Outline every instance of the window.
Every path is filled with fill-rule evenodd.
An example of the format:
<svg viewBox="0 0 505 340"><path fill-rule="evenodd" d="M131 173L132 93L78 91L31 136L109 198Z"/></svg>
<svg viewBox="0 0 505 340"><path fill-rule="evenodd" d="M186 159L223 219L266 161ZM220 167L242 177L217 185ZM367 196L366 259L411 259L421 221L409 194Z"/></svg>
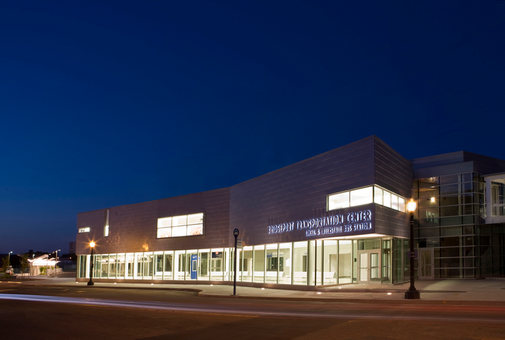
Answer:
<svg viewBox="0 0 505 340"><path fill-rule="evenodd" d="M374 202L381 205L383 204L383 200L382 196L383 194L383 190L379 188L375 187L374 196Z"/></svg>
<svg viewBox="0 0 505 340"><path fill-rule="evenodd" d="M405 205L406 199L398 195L377 186L370 186L363 188L339 193L328 196L328 211L352 207L374 203L391 208L398 211L405 212Z"/></svg>
<svg viewBox="0 0 505 340"><path fill-rule="evenodd" d="M188 236L203 235L203 213L198 213L196 214L175 216L169 217L159 218L157 228L157 237L160 238L179 237Z"/></svg>
<svg viewBox="0 0 505 340"><path fill-rule="evenodd" d="M347 208L350 206L349 197L349 192L345 192L345 193L338 194L329 196L329 200L328 204L329 206L329 210L333 210L338 209Z"/></svg>
<svg viewBox="0 0 505 340"><path fill-rule="evenodd" d="M79 228L78 232L81 233L85 233L90 232L90 227L86 227L84 228Z"/></svg>
<svg viewBox="0 0 505 340"><path fill-rule="evenodd" d="M391 207L391 194L389 192L385 191L384 192L384 198L383 205L387 207Z"/></svg>
<svg viewBox="0 0 505 340"><path fill-rule="evenodd" d="M369 187L365 188L351 191L351 206L357 206L372 203L373 201L373 187Z"/></svg>
<svg viewBox="0 0 505 340"><path fill-rule="evenodd" d="M391 208L396 210L400 210L398 208L398 196L394 194L392 194L391 197Z"/></svg>

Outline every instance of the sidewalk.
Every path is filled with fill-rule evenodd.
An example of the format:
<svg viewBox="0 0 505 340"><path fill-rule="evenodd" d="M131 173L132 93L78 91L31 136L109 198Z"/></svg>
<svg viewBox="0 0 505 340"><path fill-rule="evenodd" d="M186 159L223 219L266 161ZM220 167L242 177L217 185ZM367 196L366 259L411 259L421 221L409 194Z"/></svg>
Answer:
<svg viewBox="0 0 505 340"><path fill-rule="evenodd" d="M386 285L374 284L370 285L354 284L326 287L322 287L315 291L304 291L246 287L237 286L237 296L233 296L233 285L175 284L128 283L109 283L95 282L94 287L88 287L85 281L76 283L74 279L64 278L42 278L38 277L37 280L15 280L24 285L76 286L84 288L149 289L185 290L198 292L200 296L209 297L251 298L260 299L297 300L315 300L349 302L378 302L389 301L393 303L443 303L456 304L484 302L488 304L505 306L505 278L488 278L481 280L459 280L455 279L420 281L415 282L416 289L420 291L421 300L404 300L404 293L410 287L409 283L398 285Z"/></svg>

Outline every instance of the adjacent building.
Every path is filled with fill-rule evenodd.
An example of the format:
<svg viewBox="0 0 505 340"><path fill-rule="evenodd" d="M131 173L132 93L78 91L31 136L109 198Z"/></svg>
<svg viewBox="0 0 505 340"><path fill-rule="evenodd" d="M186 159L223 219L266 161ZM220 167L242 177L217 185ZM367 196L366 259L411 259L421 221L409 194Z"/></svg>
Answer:
<svg viewBox="0 0 505 340"><path fill-rule="evenodd" d="M94 280L226 282L234 280L234 261L237 266L237 281L243 285L313 286L359 283L401 283L408 279L409 230L406 204L412 197L418 204L415 223L416 274L420 279L443 278L478 278L486 276L503 276L505 272L505 161L466 152L459 152L408 160L374 135L228 188L82 213L78 215L76 246L78 261L77 280L89 280L91 260ZM237 257L234 259L235 229L239 231ZM90 241L95 242L93 259L90 254Z"/></svg>

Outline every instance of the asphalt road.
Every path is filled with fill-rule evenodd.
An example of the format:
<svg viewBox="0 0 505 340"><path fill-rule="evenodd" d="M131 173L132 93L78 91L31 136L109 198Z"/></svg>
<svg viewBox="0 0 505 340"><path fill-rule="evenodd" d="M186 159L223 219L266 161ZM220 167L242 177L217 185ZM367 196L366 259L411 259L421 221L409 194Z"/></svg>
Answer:
<svg viewBox="0 0 505 340"><path fill-rule="evenodd" d="M259 339L505 339L505 306L425 304L343 303L319 301L290 301L199 297L193 292L166 290L115 289L79 287L57 287L2 284L0 290L0 338L64 339Z"/></svg>

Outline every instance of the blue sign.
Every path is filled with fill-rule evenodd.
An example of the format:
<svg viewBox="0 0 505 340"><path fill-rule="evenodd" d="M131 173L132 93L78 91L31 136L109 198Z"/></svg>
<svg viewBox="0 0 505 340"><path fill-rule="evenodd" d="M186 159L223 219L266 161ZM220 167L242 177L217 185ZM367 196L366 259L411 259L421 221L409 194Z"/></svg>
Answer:
<svg viewBox="0 0 505 340"><path fill-rule="evenodd" d="M197 278L197 266L198 256L196 255L191 255L191 261L190 265L191 273L191 279L196 280Z"/></svg>

